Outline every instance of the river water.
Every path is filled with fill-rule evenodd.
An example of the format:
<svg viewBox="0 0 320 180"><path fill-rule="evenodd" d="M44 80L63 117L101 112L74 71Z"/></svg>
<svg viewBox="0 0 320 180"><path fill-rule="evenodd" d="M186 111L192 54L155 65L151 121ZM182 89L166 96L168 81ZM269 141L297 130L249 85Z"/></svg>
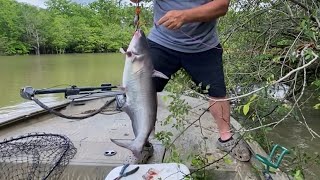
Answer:
<svg viewBox="0 0 320 180"><path fill-rule="evenodd" d="M67 85L88 86L99 86L103 83L111 83L114 85L120 85L124 62L122 54L113 53L108 54L81 54L59 55L23 56L0 56L0 115L15 110L15 107L23 108L24 104L29 105L19 95L20 87L31 86L37 89L42 88L57 87L66 87ZM300 147L304 151L310 154L320 151L320 139L315 139L311 140L311 136L307 130L297 121L292 119L285 121L269 133L269 137L274 142L289 148L296 146ZM314 99L303 106L304 115L310 127L320 135L320 110L316 110L311 107L318 101ZM320 175L319 171L320 167L316 165L307 166L307 179L317 179ZM62 99L62 95L57 97ZM56 101L56 96L53 100Z"/></svg>
<svg viewBox="0 0 320 180"><path fill-rule="evenodd" d="M65 87L69 85L86 86L99 86L103 83L111 83L115 85L119 85L121 81L122 73L124 62L122 55L115 53L108 54L83 54L61 55L22 56L0 56L0 96L1 94L0 103L0 108L5 106L17 104L23 102L23 100L19 95L20 87L31 86L36 89L54 87Z"/></svg>
<svg viewBox="0 0 320 180"><path fill-rule="evenodd" d="M305 121L304 121L300 114L298 119L289 118L285 120L268 133L268 138L276 144L282 145L289 149L295 147L301 149L301 155L305 152L312 159L306 160L307 164L303 166L306 179L315 180L319 180L320 174L320 162L316 163L314 158L316 153L320 153L320 138L313 138L307 129L302 123L307 123L307 125L317 133L320 134L320 110L314 109L313 106L320 101L316 99L310 99L301 107ZM289 167L292 167L291 160L292 156L293 152L291 152L291 156L286 156L284 164ZM310 96L313 90L309 89L305 93L305 97L302 102L306 100L306 98Z"/></svg>

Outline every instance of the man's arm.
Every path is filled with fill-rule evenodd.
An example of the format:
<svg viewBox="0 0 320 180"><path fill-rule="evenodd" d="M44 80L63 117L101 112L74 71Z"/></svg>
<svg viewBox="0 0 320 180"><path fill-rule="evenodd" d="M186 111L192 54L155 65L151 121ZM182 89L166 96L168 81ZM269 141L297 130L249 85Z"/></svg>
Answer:
<svg viewBox="0 0 320 180"><path fill-rule="evenodd" d="M223 16L227 13L229 5L230 0L215 0L213 1L198 7L186 10L185 9L186 17L186 23L191 22L205 22L210 21L213 19Z"/></svg>
<svg viewBox="0 0 320 180"><path fill-rule="evenodd" d="M181 10L173 10L166 13L157 23L159 25L163 25L168 28L171 29L176 29L180 28L183 24L187 23L196 22L206 22L219 17L223 16L227 13L229 5L230 0L215 0L200 6L191 9Z"/></svg>

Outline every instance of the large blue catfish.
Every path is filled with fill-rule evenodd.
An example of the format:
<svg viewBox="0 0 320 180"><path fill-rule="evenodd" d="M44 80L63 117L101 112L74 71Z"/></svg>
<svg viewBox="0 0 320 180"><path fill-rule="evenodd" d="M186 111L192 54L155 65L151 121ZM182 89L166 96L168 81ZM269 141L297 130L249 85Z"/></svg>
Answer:
<svg viewBox="0 0 320 180"><path fill-rule="evenodd" d="M134 34L132 39L126 52L122 49L120 51L126 55L125 64L123 74L123 80L122 85L126 95L126 102L122 110L127 113L132 122L132 126L135 138L132 142L125 143L120 140L110 139L116 144L132 151L135 157L140 158L143 147L148 140L149 135L154 128L156 120L157 108L157 97L155 87L153 84L152 77L159 77L168 79L168 77L154 69L150 55L149 46L145 35L142 30L138 29Z"/></svg>

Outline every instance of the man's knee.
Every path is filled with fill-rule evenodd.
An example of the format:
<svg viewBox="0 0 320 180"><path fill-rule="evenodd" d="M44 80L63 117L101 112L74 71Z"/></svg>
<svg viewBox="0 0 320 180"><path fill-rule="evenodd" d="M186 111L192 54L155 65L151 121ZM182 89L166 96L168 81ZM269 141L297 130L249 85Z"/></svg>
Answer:
<svg viewBox="0 0 320 180"><path fill-rule="evenodd" d="M227 102L228 101L227 97L228 98L225 94L224 96L209 96L210 100L209 99L210 104L216 102Z"/></svg>
<svg viewBox="0 0 320 180"><path fill-rule="evenodd" d="M211 97L210 96L211 100L209 100L209 107L210 111L215 117L220 118L224 120L229 119L230 117L230 108L229 99L228 101L227 96L223 96L225 97ZM217 120L219 120L218 118Z"/></svg>

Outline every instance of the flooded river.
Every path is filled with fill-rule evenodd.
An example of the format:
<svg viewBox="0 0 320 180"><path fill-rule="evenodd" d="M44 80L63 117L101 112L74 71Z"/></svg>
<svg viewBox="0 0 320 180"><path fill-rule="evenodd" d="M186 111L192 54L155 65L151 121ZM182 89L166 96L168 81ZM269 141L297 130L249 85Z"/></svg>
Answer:
<svg viewBox="0 0 320 180"><path fill-rule="evenodd" d="M13 56L9 57L5 56L0 56L0 96L1 94L0 103L0 107L17 104L23 102L23 100L19 95L20 88L26 86L31 86L36 89L43 88L58 87L67 87L68 85L87 86L99 86L103 83L111 83L119 86L121 80L124 61L121 54L83 54L61 55L22 56Z"/></svg>

